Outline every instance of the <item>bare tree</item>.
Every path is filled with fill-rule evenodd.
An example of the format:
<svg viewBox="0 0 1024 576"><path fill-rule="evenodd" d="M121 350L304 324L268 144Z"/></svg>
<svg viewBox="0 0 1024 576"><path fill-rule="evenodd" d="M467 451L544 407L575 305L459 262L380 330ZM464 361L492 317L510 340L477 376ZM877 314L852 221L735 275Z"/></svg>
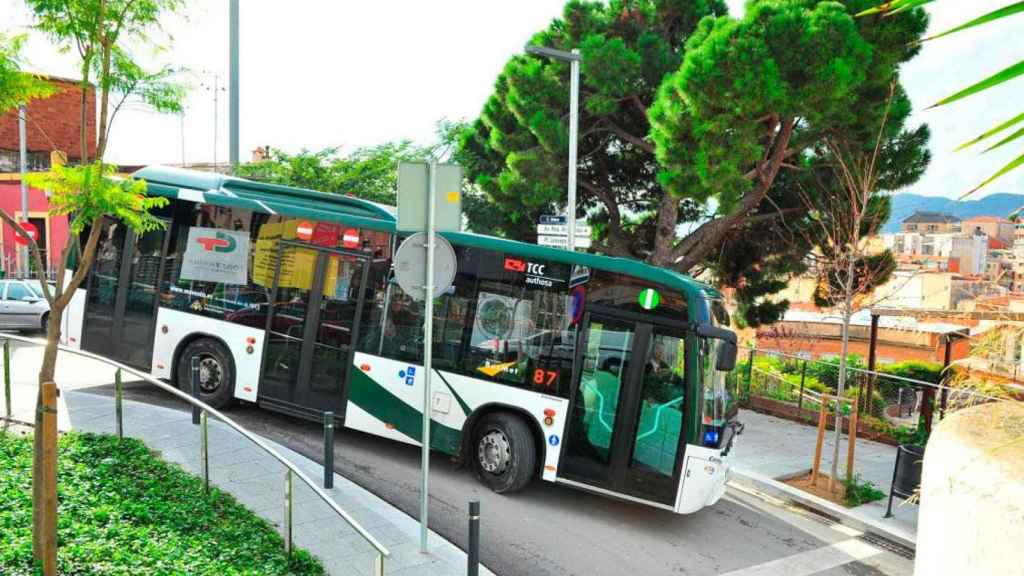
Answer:
<svg viewBox="0 0 1024 576"><path fill-rule="evenodd" d="M809 222L801 232L816 247L809 258L810 269L819 279L814 301L821 307L836 308L841 320L841 343L837 396L844 397L848 375L847 368L851 317L865 306L873 289L888 279L896 267L891 252L873 253L868 248L869 238L878 232L888 215L887 200L879 190L879 162L885 137L885 130L897 84L890 85L889 94L873 146L859 146L850 138L838 133L827 136L820 154L821 163L810 171L816 189L813 194L800 186L800 200L808 208ZM842 423L841 404L836 404L835 439L831 469L830 491L837 476Z"/></svg>

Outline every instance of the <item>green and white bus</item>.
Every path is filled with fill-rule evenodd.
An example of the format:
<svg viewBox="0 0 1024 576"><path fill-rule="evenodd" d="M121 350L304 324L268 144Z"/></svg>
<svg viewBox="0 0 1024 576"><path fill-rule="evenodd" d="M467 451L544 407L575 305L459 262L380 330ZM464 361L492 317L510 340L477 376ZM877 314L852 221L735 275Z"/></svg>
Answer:
<svg viewBox="0 0 1024 576"><path fill-rule="evenodd" d="M472 465L481 481L497 492L515 491L537 478L688 514L715 502L724 494L729 468L729 451L741 427L736 422L736 391L727 389L725 374L735 363L736 345L719 292L686 276L633 261L567 251L469 233L443 233L456 249L458 271L453 286L434 301L431 447ZM94 268L66 314L65 342L140 368L189 390L192 359L199 359L201 399L217 407L243 401L300 417L319 419L329 410L344 427L412 444L420 442L423 398L422 305L405 295L393 278L392 256L403 235L396 233L394 209L347 196L266 184L216 174L150 166L134 174L148 183L149 193L171 199L157 214L167 227L137 236L113 219L103 224Z"/></svg>

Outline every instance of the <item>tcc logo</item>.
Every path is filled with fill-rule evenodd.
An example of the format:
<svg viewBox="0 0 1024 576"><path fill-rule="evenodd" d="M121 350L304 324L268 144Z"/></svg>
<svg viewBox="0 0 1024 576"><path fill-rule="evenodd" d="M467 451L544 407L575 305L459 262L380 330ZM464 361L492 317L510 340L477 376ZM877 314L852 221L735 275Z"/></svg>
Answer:
<svg viewBox="0 0 1024 576"><path fill-rule="evenodd" d="M545 269L546 265L537 263L527 263L527 273L532 275L543 276Z"/></svg>

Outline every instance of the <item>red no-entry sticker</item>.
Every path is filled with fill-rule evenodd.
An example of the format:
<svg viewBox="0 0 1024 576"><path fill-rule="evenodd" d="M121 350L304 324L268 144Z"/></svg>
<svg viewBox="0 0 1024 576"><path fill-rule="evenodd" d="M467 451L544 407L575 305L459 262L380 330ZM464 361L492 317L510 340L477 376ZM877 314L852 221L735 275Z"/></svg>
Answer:
<svg viewBox="0 0 1024 576"><path fill-rule="evenodd" d="M20 224L24 231L35 241L39 240L38 228L33 224L29 222L21 222ZM28 240L24 238L21 234L15 233L15 240L16 244L24 246L29 244Z"/></svg>

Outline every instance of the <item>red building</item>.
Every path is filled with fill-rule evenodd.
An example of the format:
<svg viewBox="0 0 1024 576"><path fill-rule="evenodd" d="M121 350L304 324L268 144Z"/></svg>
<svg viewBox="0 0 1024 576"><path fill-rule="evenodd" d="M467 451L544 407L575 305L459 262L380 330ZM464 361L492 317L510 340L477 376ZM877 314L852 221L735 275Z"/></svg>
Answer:
<svg viewBox="0 0 1024 576"><path fill-rule="evenodd" d="M81 88L75 80L48 77L56 91L50 97L30 101L27 106L26 132L29 172L48 171L52 162L64 156L70 165L81 161ZM0 209L17 218L21 218L18 111L12 110L0 117ZM39 244L41 249L45 250L48 266L52 269L59 260L59 254L68 236L67 216L50 216L47 192L29 187L29 220L40 231ZM14 241L15 233L10 226L3 224L0 230L0 269L11 271L20 269L18 248ZM96 113L95 90L90 86L86 96L86 127L90 158L96 153Z"/></svg>

